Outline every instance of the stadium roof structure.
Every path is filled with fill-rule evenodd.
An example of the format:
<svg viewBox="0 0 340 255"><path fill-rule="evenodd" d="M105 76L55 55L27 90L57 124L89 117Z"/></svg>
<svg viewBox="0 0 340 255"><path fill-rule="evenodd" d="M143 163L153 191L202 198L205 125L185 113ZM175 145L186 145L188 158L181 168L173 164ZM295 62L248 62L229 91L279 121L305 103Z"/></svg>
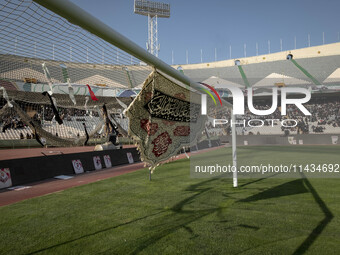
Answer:
<svg viewBox="0 0 340 255"><path fill-rule="evenodd" d="M334 43L325 45L306 48L246 58L235 59L206 63L182 65L181 66L185 74L195 81L200 82L205 81L209 78L214 76L238 84L260 87L276 86L275 83L282 81L287 85L307 86L322 85L340 85L340 43ZM178 65L174 65L173 68L178 68Z"/></svg>
<svg viewBox="0 0 340 255"><path fill-rule="evenodd" d="M290 85L311 85L312 83L308 81L299 79L281 74L273 73L251 86L254 87L271 87L277 85L281 85L281 84L285 86Z"/></svg>
<svg viewBox="0 0 340 255"><path fill-rule="evenodd" d="M215 76L212 76L202 82L212 86L217 89L218 88L225 88L225 85L231 85L236 87L243 88L246 86L239 84L223 79L220 78Z"/></svg>
<svg viewBox="0 0 340 255"><path fill-rule="evenodd" d="M340 84L340 68L337 68L333 73L324 80L324 83L333 83L331 84L335 83Z"/></svg>
<svg viewBox="0 0 340 255"><path fill-rule="evenodd" d="M235 60L229 60L209 63L189 65L181 65L185 73L196 82L203 82L218 88L223 88L223 84L231 84L237 87L243 88L247 86L247 82L251 87L267 87L276 86L277 83L283 83L288 86L302 86L306 87L314 85L340 85L340 79L340 43L326 45L285 52L266 55L256 57L257 61L254 61L254 57L239 59L241 65L235 65ZM69 76L71 82L77 84L82 84L97 85L109 88L123 88L127 89L140 88L143 83L152 70L145 65L116 65L104 64L82 63L48 60L33 58L23 57L16 55L4 54L0 56L0 70L1 68L0 78L12 81L22 81L26 78L32 78L36 79L38 83L47 83L48 81L42 68L42 63L45 63L51 75L51 79L53 83L66 83L62 73L60 65L64 63L67 67ZM292 54L294 60L286 60L287 54ZM312 48L318 53L316 54L310 54ZM243 69L244 77L240 71L241 67ZM303 59L303 52L305 52L305 56ZM300 58L295 58L296 54ZM245 83L245 76L247 80Z"/></svg>

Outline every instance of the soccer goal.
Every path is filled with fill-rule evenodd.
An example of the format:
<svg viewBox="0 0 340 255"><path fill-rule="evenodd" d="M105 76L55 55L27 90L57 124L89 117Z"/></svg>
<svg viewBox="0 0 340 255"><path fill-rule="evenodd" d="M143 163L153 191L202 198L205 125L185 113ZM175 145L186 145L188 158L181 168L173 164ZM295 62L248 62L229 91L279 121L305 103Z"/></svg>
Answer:
<svg viewBox="0 0 340 255"><path fill-rule="evenodd" d="M213 98L207 98L208 107L207 116L201 112L202 100L206 100L206 92L210 88L195 82L185 75L167 64L72 3L66 0L46 0L26 1L12 0L0 4L0 84L3 88L0 113L4 137L35 136L40 142L60 146L77 146L85 144L91 139L108 137L110 126L108 122L114 124L121 134L132 136L139 145L142 159L154 166L175 155L184 146L191 146L204 132L207 119L212 113ZM233 152L231 161L236 168L236 136L234 127L232 133ZM237 187L237 176L235 171L233 185ZM230 103L223 101L223 107L231 108ZM18 121L25 129L17 129Z"/></svg>

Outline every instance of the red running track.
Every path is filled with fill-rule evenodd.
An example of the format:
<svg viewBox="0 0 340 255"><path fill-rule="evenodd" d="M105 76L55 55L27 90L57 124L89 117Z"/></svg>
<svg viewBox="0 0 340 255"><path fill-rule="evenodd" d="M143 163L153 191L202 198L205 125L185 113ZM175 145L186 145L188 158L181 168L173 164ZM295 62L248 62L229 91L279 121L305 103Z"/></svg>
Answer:
<svg viewBox="0 0 340 255"><path fill-rule="evenodd" d="M43 181L25 185L26 189L12 190L4 189L0 191L0 206L4 206L32 198L44 195L87 184L110 178L138 170L144 168L144 162L137 163L113 167L108 169L98 170L74 176L73 178L67 180L51 179L45 180ZM14 158L31 157L40 156L42 151L45 153L49 153L49 151L62 151L64 154L81 152L92 151L94 147L76 147L72 148L49 148L45 150L41 148L35 149L28 149L6 150L8 156L6 158L10 157ZM225 146L220 146L199 151L198 153L202 153L211 150L217 149ZM176 159L186 158L186 154L181 154L176 157ZM3 151L0 151L0 160L2 155Z"/></svg>

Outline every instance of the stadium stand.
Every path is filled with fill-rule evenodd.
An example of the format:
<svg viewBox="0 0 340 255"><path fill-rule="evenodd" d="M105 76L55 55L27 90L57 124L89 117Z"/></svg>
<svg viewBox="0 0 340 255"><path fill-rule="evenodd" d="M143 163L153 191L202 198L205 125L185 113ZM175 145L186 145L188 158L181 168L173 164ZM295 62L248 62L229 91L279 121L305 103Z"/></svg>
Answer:
<svg viewBox="0 0 340 255"><path fill-rule="evenodd" d="M184 73L195 81L209 83L217 89L221 96L229 96L223 89L224 84L244 88L244 93L246 93L245 86L248 82L253 89L254 95L254 107L257 109L268 109L271 104L271 87L281 87L288 86L308 88L312 93L312 100L306 106L313 115L309 117L303 116L299 111L289 106L287 116L281 116L281 112L277 111L272 115L263 117L252 115L249 111L243 116L238 116L238 121L254 119L295 119L299 122L296 128L284 128L280 125L269 126L269 122L265 122L265 126L261 128L243 127L237 127L236 131L238 135L254 135L259 134L263 135L312 134L340 134L340 111L339 100L335 97L329 97L330 94L338 95L340 90L340 56L335 48L337 44L326 45L321 48L309 48L292 51L289 58L283 53L273 54L236 60L229 60L217 62L188 65L182 65ZM224 133L230 134L230 127L220 128L213 128L210 122L209 132L213 135ZM217 113L214 117L230 119L230 112L225 113Z"/></svg>
<svg viewBox="0 0 340 255"><path fill-rule="evenodd" d="M276 110L273 114L264 116L253 115L247 108L245 115L237 116L237 122L242 124L245 119L245 126L238 124L236 129L237 135L276 135L299 134L318 134L322 133L327 134L340 134L340 101L336 93L333 97L325 97L319 96L316 98L312 99L311 103L305 104L305 107L311 112L311 116L304 116L295 106L289 105L287 107L287 115L282 116L280 110ZM210 119L208 132L212 135L224 134L229 135L231 131L229 124L221 126L217 125L213 127L212 119ZM254 108L261 110L269 109L270 105L267 99L263 99L254 104ZM296 127L288 128L283 127L279 121L291 119L298 121ZM215 114L214 118L230 120L231 115L230 111L222 111ZM250 123L252 126L259 125L261 128L252 127L247 124L249 120L262 120L264 123L262 127L260 121ZM278 121L271 122L272 119Z"/></svg>
<svg viewBox="0 0 340 255"><path fill-rule="evenodd" d="M32 92L42 92L48 88L48 80L42 67L42 62L48 67L53 85L55 94L68 94L67 87L67 81L60 65L66 65L70 82L74 85L75 95L89 95L84 88L86 84L91 85L94 93L98 96L122 96L133 97L138 91L133 89L139 88L150 73L150 67L139 64L125 65L57 61L49 59L42 59L6 54L2 54L0 64L0 85L8 91L15 90L25 94L12 95L12 99L25 104L35 104L36 110L39 115L39 121L43 120L42 127L47 132L62 138L74 138L85 135L84 122L89 133L101 122L99 117L95 116L84 110L84 97L77 108L81 108L78 112L69 105L65 108L60 109L65 124L58 126L53 118L52 109L32 97ZM340 84L339 70L340 64L340 55L324 55L304 58L300 56L296 59L293 53L290 61L285 57L271 61L262 61L248 63L241 59L237 66L235 60L233 65L217 66L206 64L197 67L182 65L185 74L195 81L207 83L215 87L224 97L229 95L222 90L225 83L245 90L248 84L254 88L255 98L255 108L264 109L270 105L270 87L277 86L300 86L310 88L318 92L312 96L320 99L329 84L328 91L335 92ZM308 105L313 117L304 118L289 107L287 117L282 117L279 112L265 117L278 119L287 118L294 118L299 120L299 128L289 128L289 133L307 133L311 134L322 133L340 133L339 126L339 101L323 102L316 100ZM0 139L19 139L33 136L34 132L31 128L25 125L21 128L16 127L17 122L21 121L18 115L13 114L9 116L2 115L1 128L8 125L0 135ZM269 128L261 128L260 132L251 127L237 128L237 133L246 135L253 134L274 134L281 135L288 132L279 125ZM126 132L128 128L128 120L120 114L114 114L115 108L111 108L110 117L114 117L114 121ZM230 129L210 128L209 132L214 135L230 133ZM315 80L322 82L323 89L315 87ZM259 118L248 113L243 117L246 119ZM325 109L334 109L330 115L324 116ZM230 111L226 116L216 116L230 118ZM111 92L104 93L102 89L107 89ZM2 97L1 108L5 105ZM44 108L44 114L40 108L42 104Z"/></svg>
<svg viewBox="0 0 340 255"><path fill-rule="evenodd" d="M40 85L48 82L41 66L43 62L47 63L53 82L58 83L64 83L60 65L65 62L51 61L46 61L39 59L30 59L17 56L2 55L0 65L2 71L0 75L0 85L9 91L14 90L32 91L33 78ZM122 71L122 67L106 65L78 64L73 67L74 63L67 63L69 75L74 83L85 84L96 84L113 88L119 88L123 89L120 94L124 96L124 84L131 84L131 76L134 84L143 82L149 72L143 68L135 73L139 66L132 66ZM266 91L261 88L275 86L276 83L280 82L286 85L291 85L308 87L313 85L311 80L289 60L276 61L245 65L241 65L250 84L255 87L260 88L257 92ZM308 106L313 115L313 119L302 119L301 115L296 114L290 109L287 117L300 119L300 128L289 128L290 134L299 133L340 133L339 126L339 102L331 102L323 103L317 102ZM89 133L99 123L99 117L90 116L83 110L80 115L68 114L64 115L64 125L59 128L47 113L52 111L46 108L45 112L43 127L47 132L66 138L72 138L86 134L82 122L86 122ZM245 88L243 79L237 66L192 69L185 70L186 74L195 80L211 84L217 89L223 89L223 84L228 83L241 88ZM340 56L326 56L313 58L299 59L297 62L321 81L329 81L323 85L335 84L332 79L326 80L330 75L335 73L339 66ZM34 132L27 126L20 128L13 127L18 120L18 116L12 116L13 126L6 122L5 117L1 122L1 128L9 125L0 135L0 139L16 139L32 137ZM284 134L285 130L278 126L268 128L262 128L260 134ZM128 130L128 120L117 115L115 120L124 130ZM237 132L245 135L259 133L253 128L242 128L238 127ZM216 128L209 131L213 134L229 133L225 130ZM325 109L334 109L330 115L324 116ZM282 119L279 114L267 117ZM23 85L16 86L5 78ZM256 116L246 115L244 118L248 119ZM24 82L25 79L32 79L30 83ZM259 104L254 107L260 108L264 106ZM6 103L2 99L1 106ZM322 121L316 121L322 117Z"/></svg>
<svg viewBox="0 0 340 255"><path fill-rule="evenodd" d="M133 82L132 86L135 87L142 84L151 71L144 66L128 66L128 73L126 72L127 67L123 66L96 64L84 64L69 62L53 61L40 59L28 58L10 55L1 55L0 69L1 71L0 78L16 81L24 81L25 78L34 78L40 83L47 83L48 81L45 76L42 67L42 63L45 63L51 75L53 83L65 83L60 66L62 64L66 64L67 66L69 78L70 78L72 83L95 85L98 84L104 84L116 88L126 88L126 84L131 85L130 79ZM129 80L128 74L131 75Z"/></svg>

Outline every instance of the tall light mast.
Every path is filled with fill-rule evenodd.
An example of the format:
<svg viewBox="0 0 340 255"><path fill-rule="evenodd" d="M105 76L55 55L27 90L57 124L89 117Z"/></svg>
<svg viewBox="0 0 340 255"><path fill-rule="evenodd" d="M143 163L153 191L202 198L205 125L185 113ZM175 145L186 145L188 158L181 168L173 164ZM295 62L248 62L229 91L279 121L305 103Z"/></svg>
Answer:
<svg viewBox="0 0 340 255"><path fill-rule="evenodd" d="M160 49L160 45L158 42L158 29L157 18L170 18L170 4L158 2L154 2L145 0L134 0L134 13L146 16L148 17L148 35L147 50L152 54L158 58L158 53Z"/></svg>

